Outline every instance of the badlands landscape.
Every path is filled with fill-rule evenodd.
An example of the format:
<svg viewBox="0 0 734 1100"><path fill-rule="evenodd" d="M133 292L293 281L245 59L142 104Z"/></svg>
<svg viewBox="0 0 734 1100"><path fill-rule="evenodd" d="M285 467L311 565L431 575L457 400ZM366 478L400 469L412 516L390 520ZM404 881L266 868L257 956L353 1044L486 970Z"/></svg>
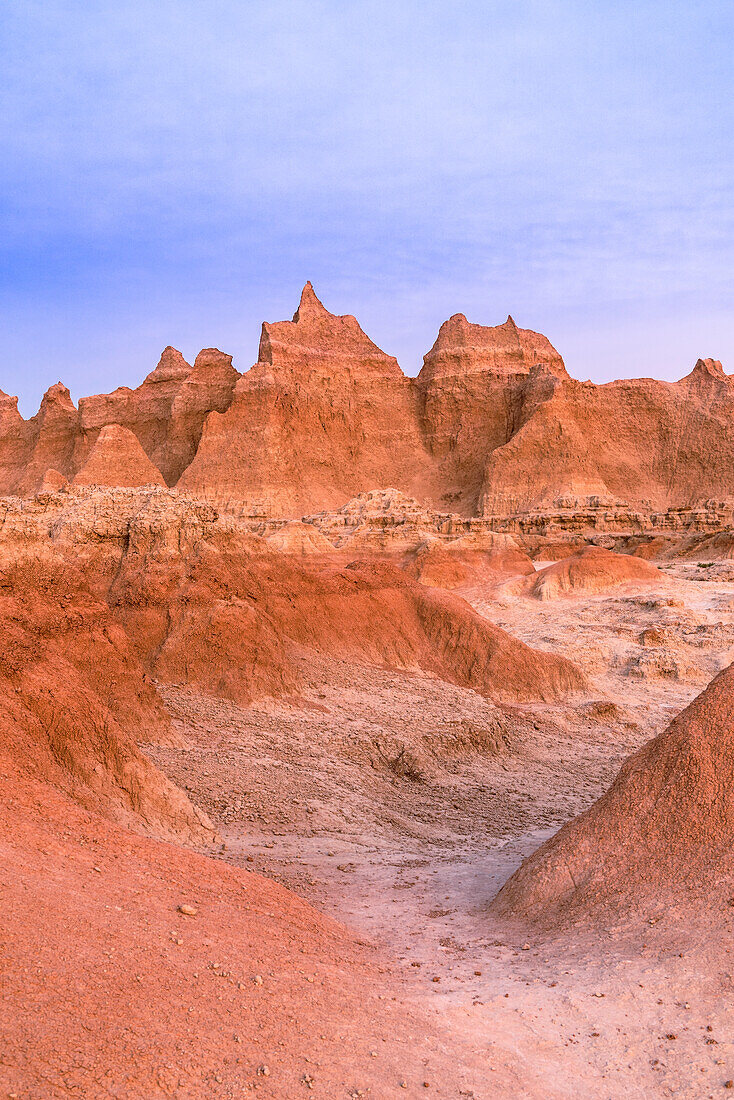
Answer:
<svg viewBox="0 0 734 1100"><path fill-rule="evenodd" d="M0 754L0 996L0 1092L9 1100L300 1097L572 1100L726 1095L734 1081L734 381L714 359L700 359L678 383L633 379L598 385L573 379L546 337L508 321L492 328L455 315L443 324L415 379L369 339L353 316L332 316L307 283L292 321L263 324L257 364L240 372L226 353L205 348L191 365L171 346L140 386L73 401L62 382L50 386L35 417L22 419L15 398L0 393Z"/></svg>

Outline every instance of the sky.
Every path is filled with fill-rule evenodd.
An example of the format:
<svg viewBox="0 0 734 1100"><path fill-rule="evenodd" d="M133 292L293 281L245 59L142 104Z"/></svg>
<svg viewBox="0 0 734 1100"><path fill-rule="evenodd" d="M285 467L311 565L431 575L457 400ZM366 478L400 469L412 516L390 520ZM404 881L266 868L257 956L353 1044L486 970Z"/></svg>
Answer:
<svg viewBox="0 0 734 1100"><path fill-rule="evenodd" d="M718 358L734 373L734 4L727 0L234 0L3 0L0 24L0 389L19 395L23 415L33 415L47 386L62 379L75 397L140 382L170 343L191 359L201 347L220 346L243 371L256 360L261 322L291 317L307 278L332 313L355 313L366 333L415 375L443 320L459 311L478 324L499 324L511 313L519 325L544 332L563 355L572 376L600 381L629 376L682 377L700 355Z"/></svg>

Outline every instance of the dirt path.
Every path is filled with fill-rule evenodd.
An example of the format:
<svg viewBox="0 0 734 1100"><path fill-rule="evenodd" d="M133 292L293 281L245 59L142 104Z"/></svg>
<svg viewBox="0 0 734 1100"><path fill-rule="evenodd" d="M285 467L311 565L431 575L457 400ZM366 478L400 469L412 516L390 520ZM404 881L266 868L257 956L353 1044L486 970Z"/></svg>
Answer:
<svg viewBox="0 0 734 1100"><path fill-rule="evenodd" d="M681 566L677 592L620 592L609 598L567 599L549 606L516 599L497 607L480 592L468 593L480 611L533 645L567 653L592 675L597 693L568 707L498 708L476 694L427 676L323 662L304 654L309 686L299 701L242 708L170 686L165 697L186 743L185 750L151 750L159 764L216 819L226 845L220 857L270 875L364 935L382 952L394 997L421 1003L486 1054L486 1077L475 1097L492 1097L491 1073L504 1066L528 1081L527 1097L717 1097L734 1074L733 957L726 945L681 942L681 934L658 913L622 940L611 929L603 944L582 932L563 941L541 943L495 924L486 904L521 861L562 823L599 797L624 757L659 730L732 657L734 585Z"/></svg>

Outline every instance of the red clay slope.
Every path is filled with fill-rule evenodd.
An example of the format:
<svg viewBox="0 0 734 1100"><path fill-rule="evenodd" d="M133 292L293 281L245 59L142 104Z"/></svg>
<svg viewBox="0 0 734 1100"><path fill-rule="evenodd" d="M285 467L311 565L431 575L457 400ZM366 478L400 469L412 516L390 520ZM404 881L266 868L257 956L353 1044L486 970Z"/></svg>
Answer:
<svg viewBox="0 0 734 1100"><path fill-rule="evenodd" d="M316 1096L340 1098L359 1094L392 1098L423 1093L426 1079L434 1096L453 1096L460 1086L470 1090L484 1074L480 1059L440 1033L435 1021L397 1003L373 952L357 943L345 930L278 885L178 847L134 835L78 808L47 784L5 773L0 776L0 884L2 981L0 985L0 1093L39 1100L64 1100L71 1096L133 1100L232 1098L252 1094L272 1100L308 1095L310 1079ZM491 1074L503 1096L517 1095L518 1082L508 1083L500 1068ZM195 907L194 918L178 913L181 904Z"/></svg>
<svg viewBox="0 0 734 1100"><path fill-rule="evenodd" d="M4 560L0 569L0 761L5 775L15 772L65 791L87 809L100 811L118 822L162 836L203 843L213 840L214 830L206 817L192 805L186 796L165 778L137 748L137 740L171 743L170 720L130 647L124 631L113 620L106 605L92 597L77 567L48 554Z"/></svg>
<svg viewBox="0 0 734 1100"><path fill-rule="evenodd" d="M136 835L120 824L201 843L212 839L205 817L137 750L135 738L170 739L168 718L119 624L87 587L77 566L36 545L33 556L4 554L0 577L0 1018L0 1093L43 1100L71 1097L133 1099L227 1097L249 1094L280 1100L315 1089L325 1098L371 1095L389 1098L422 1093L425 1080L438 1097L473 1088L484 1073L479 1057L439 1032L436 1022L398 1004L376 956L340 927L276 884L175 846ZM493 1067L492 1080L516 1096L518 1084ZM179 912L181 905L194 907L193 916Z"/></svg>
<svg viewBox="0 0 734 1100"><path fill-rule="evenodd" d="M625 763L611 788L585 813L571 821L526 860L499 893L492 906L496 913L549 925L577 920L600 919L612 912L637 910L648 916L659 909L684 912L698 906L705 895L705 910L715 922L717 910L727 913L734 885L734 664L723 672L658 736Z"/></svg>
<svg viewBox="0 0 734 1100"><path fill-rule="evenodd" d="M482 583L496 584L510 577L533 575L535 571L532 561L520 549L506 548L486 550L473 549L463 538L445 544L433 539L425 543L412 555L404 566L409 575L420 581L424 586L433 588L454 589Z"/></svg>
<svg viewBox="0 0 734 1100"><path fill-rule="evenodd" d="M553 599L566 595L577 595L601 593L632 582L637 584L660 582L666 579L659 569L640 557L621 554L590 545L578 553L570 555L529 577L521 583L523 592L541 600Z"/></svg>
<svg viewBox="0 0 734 1100"><path fill-rule="evenodd" d="M299 659L304 648L356 662L407 669L420 668L496 699L555 699L586 686L582 673L568 659L532 650L480 616L459 597L423 587L397 567L381 563L356 562L346 567L299 560L263 550L203 543L190 555L126 555L109 596L116 616L120 618L149 670L162 679L190 683L244 703L264 694L279 695L296 690L299 680Z"/></svg>

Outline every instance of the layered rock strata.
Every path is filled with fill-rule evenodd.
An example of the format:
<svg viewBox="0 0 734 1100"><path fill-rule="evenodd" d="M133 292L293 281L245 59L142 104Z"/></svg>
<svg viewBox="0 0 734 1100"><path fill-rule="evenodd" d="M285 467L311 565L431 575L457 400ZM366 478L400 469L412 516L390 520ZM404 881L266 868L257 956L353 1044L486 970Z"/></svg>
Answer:
<svg viewBox="0 0 734 1100"><path fill-rule="evenodd" d="M734 494L734 382L715 359L700 359L691 373L676 384L643 378L596 385L571 379L561 357L545 336L517 326L512 318L495 327L472 324L460 313L443 324L417 378L406 377L395 359L373 344L353 316L331 315L307 283L293 320L263 324L257 363L240 375L226 353L204 349L191 367L173 347L166 348L156 369L135 389L124 387L74 404L61 382L49 388L35 417L24 421L13 398L0 394L0 493L29 495L62 479L126 485L124 469L101 433L114 427L132 433L157 473L146 475L254 520L295 519L341 509L352 498L389 488L415 499L421 508L449 515L483 517L492 529L545 536L556 532L678 530L716 531L731 523Z"/></svg>

